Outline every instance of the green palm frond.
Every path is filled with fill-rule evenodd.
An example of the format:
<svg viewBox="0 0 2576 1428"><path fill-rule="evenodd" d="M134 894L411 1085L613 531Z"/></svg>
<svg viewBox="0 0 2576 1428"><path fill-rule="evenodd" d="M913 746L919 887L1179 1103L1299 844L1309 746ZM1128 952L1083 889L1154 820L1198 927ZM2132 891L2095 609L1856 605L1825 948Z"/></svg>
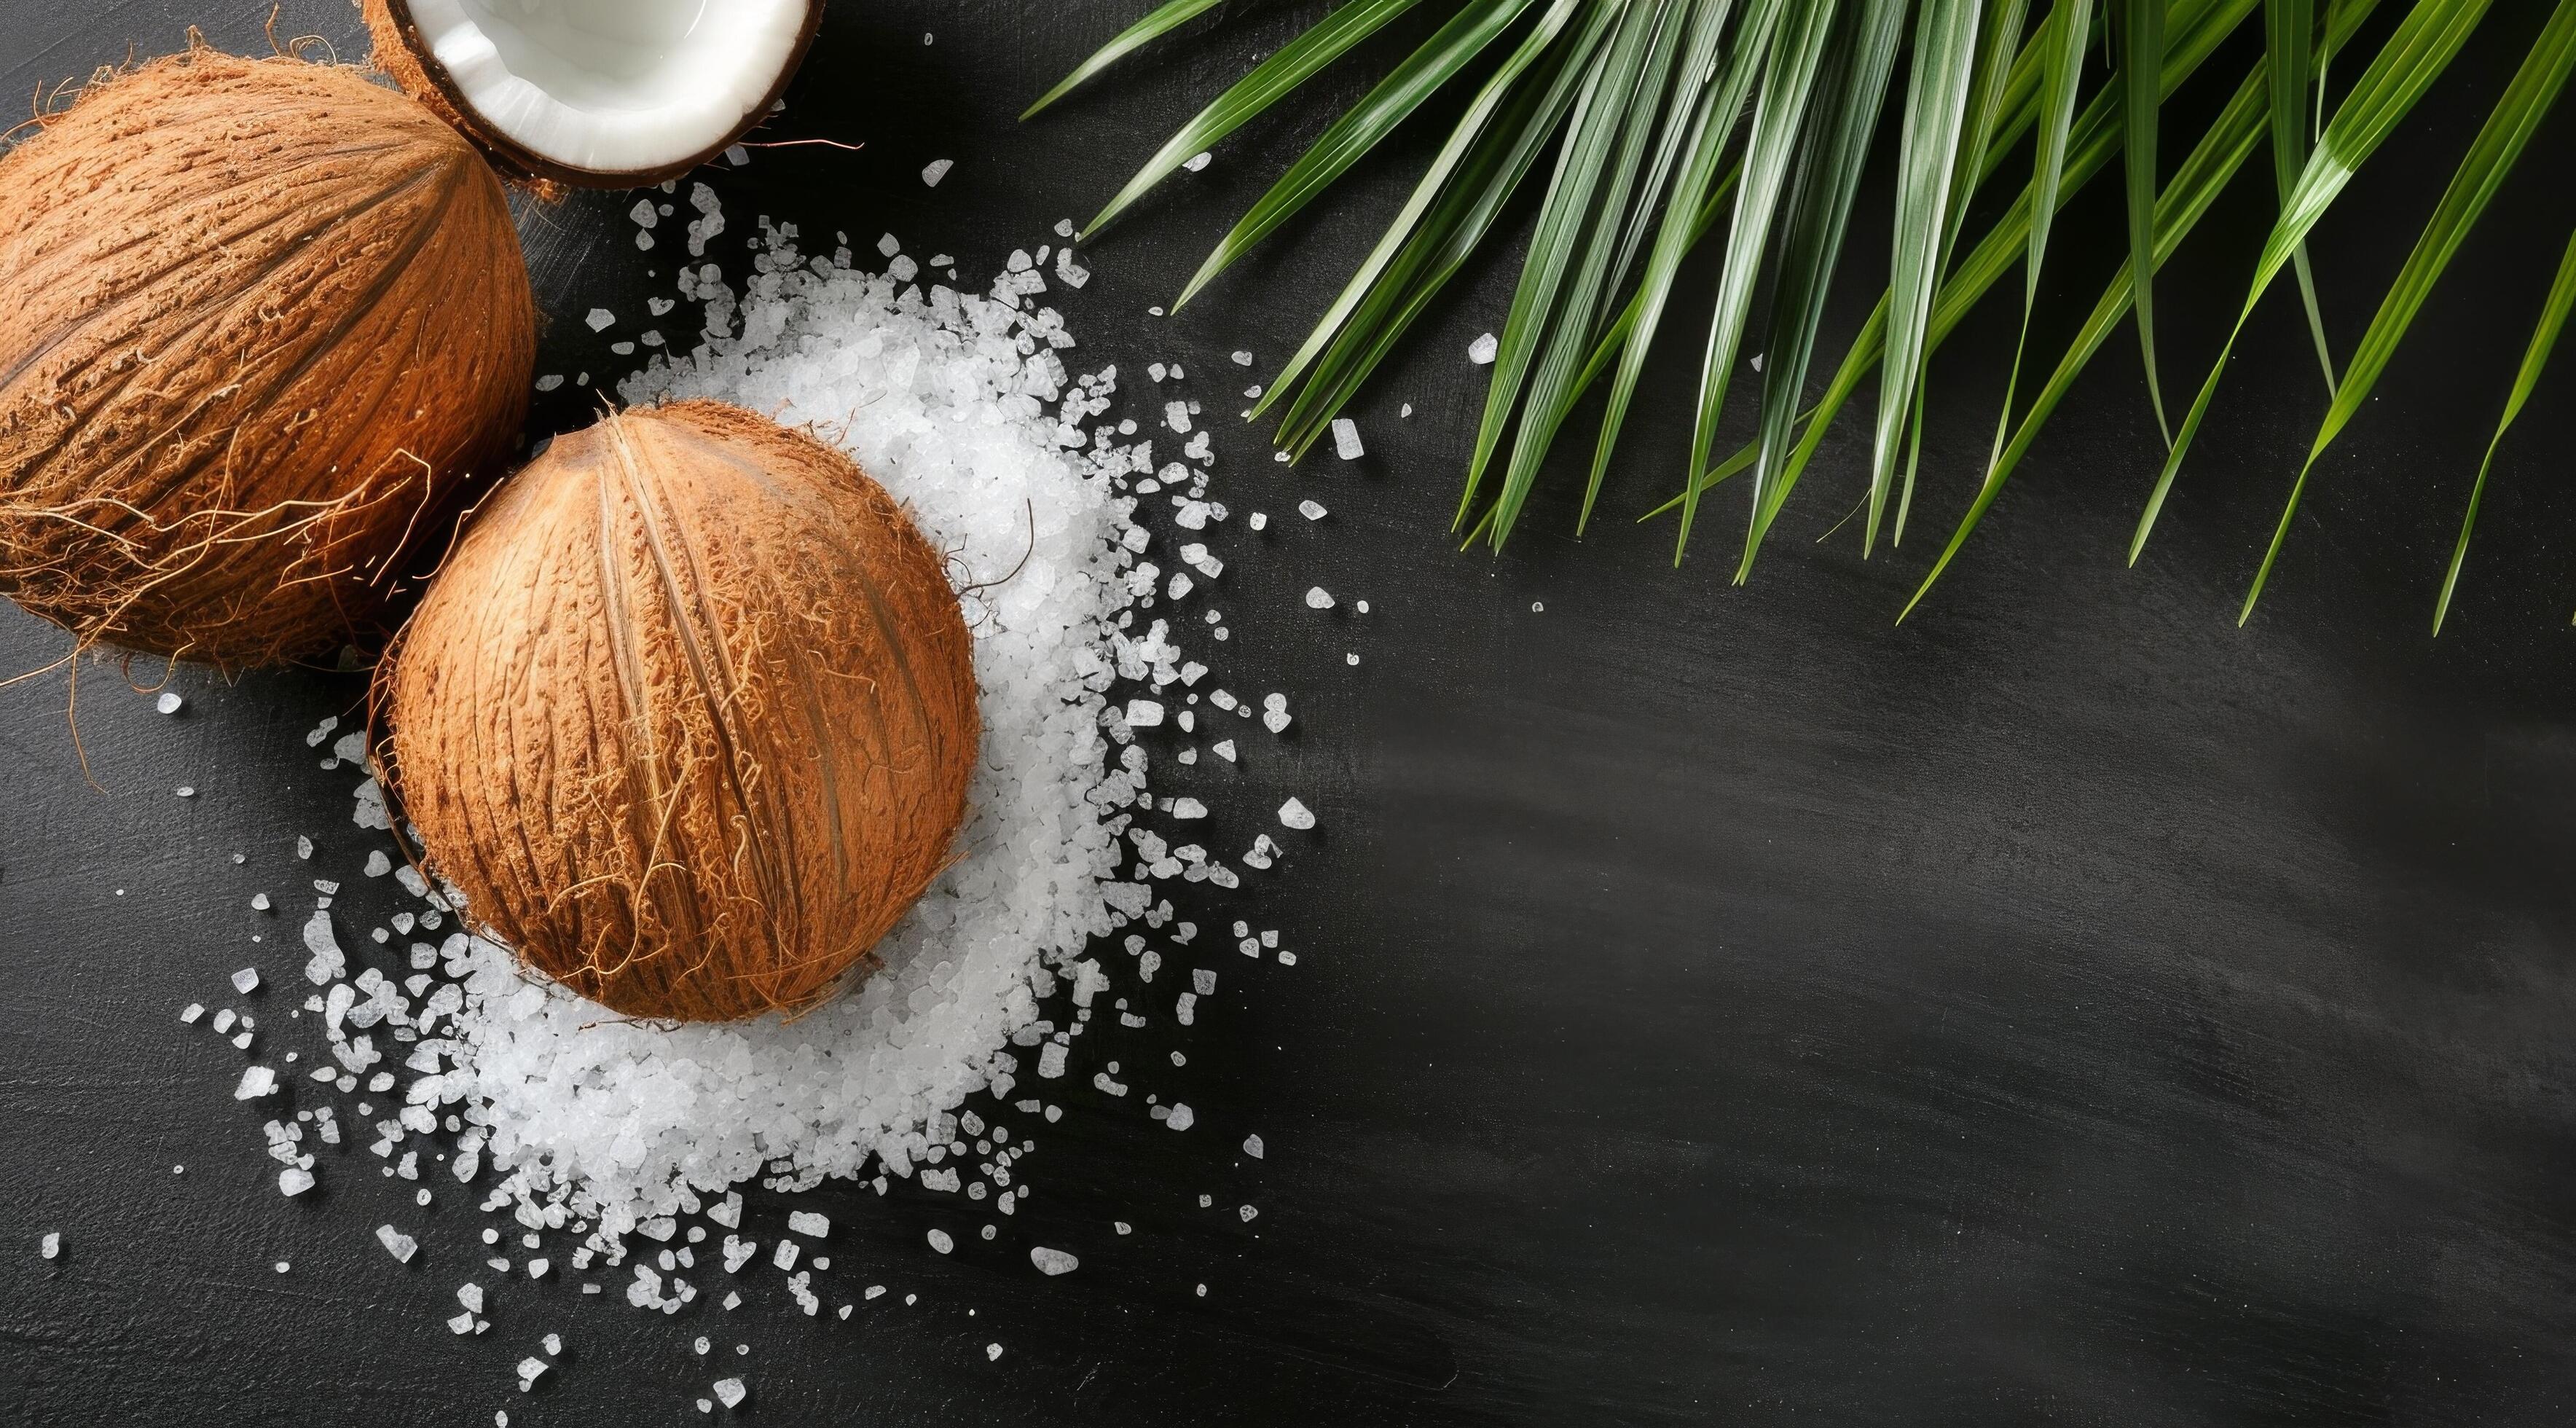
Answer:
<svg viewBox="0 0 2576 1428"><path fill-rule="evenodd" d="M1706 491L1750 472L1742 581L1828 430L1877 369L1860 546L1901 541L1917 485L1930 363L1948 336L2015 268L2022 270L2020 332L1982 481L1908 610L1948 568L2067 392L2119 326L2134 319L2150 400L2168 440L2129 553L2134 562L2169 495L2247 320L2284 269L2292 273L2331 403L2252 592L2260 595L2313 465L2358 408L2441 273L2559 95L2576 50L2576 0L2560 1L2340 376L2308 252L2347 183L2449 68L2493 0L2415 0L2379 40L2362 42L2375 0L2113 0L2097 25L2093 0L1346 0L1219 95L1147 160L1085 230L1095 234L1197 153L1217 143L1421 5L1444 17L1304 151L1226 234L1178 295L1187 304L1400 130L1454 104L1447 134L1395 219L1247 415L1276 415L1278 449L1301 459L1454 277L1498 239L1504 213L1548 160L1457 505L1457 528L1498 550L1510 537L1587 394L1606 385L1576 526L1593 514L1649 360L1686 304L1703 304L1686 479L1669 502L1680 561ZM2156 343L2156 273L2247 163L2268 147L2277 211L2231 334L2178 425L2167 424ZM2127 214L2123 263L2025 410L2019 382L2057 213L2116 160ZM1806 389L1877 132L1893 91L1896 188L1883 296L1817 395ZM2168 177L2158 171L2170 97L2261 10L2261 57ZM1213 0L1172 0L1123 31L1031 107L1032 114L1213 7ZM2576 295L2574 244L2497 429L2497 442L2522 408ZM1735 375L1748 359L1760 374L1751 441L1717 460ZM2495 450L2489 448L2440 600L2446 610ZM1705 291L1685 292L1687 258L1708 241L1721 244ZM2360 74L2328 115L2327 68L2359 61ZM1994 214L1975 243L1961 244L1972 213Z"/></svg>

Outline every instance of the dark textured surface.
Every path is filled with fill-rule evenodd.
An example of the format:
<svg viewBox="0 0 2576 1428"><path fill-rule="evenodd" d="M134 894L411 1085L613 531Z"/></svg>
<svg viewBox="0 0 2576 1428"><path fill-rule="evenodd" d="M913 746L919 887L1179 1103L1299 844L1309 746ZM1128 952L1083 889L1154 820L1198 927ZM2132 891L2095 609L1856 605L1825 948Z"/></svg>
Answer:
<svg viewBox="0 0 2576 1428"><path fill-rule="evenodd" d="M2460 499L2570 218L2560 115L2317 486L2263 611L2240 633L2233 609L2321 400L2289 305L2265 310L2144 564L2117 559L2155 461L2134 359L2119 338L1935 601L1902 630L1888 623L1980 453L2011 331L1998 303L1945 363L1914 542L1867 566L1831 527L1859 480L1856 435L1833 442L1747 590L1726 586L1724 501L1697 560L1669 574L1665 528L1627 526L1678 460L1677 384L1657 386L1602 521L1579 549L1558 489L1505 561L1450 555L1440 534L1482 387L1457 353L1502 312L1508 263L1458 299L1358 412L1371 455L1289 476L1228 425L1218 491L1240 511L1318 495L1334 514L1224 543L1233 681L1296 695L1301 736L1216 789L1216 847L1245 841L1290 790L1321 810L1325 836L1238 902L1305 954L1296 969L1235 965L1163 1085L1200 1111L1188 1137L1080 1089L1030 1172L1040 1195L1000 1240L941 1259L919 1248L942 1206L827 1189L839 1282L897 1289L848 1324L795 1316L769 1281L742 1311L655 1318L554 1285L511 1291L481 1340L443 1328L476 1215L450 1196L419 1263L398 1270L368 1234L409 1197L350 1170L296 1204L277 1197L231 1051L173 1018L248 960L294 925L247 911L250 892L355 871L344 776L317 773L300 733L359 695L348 678L178 676L189 710L164 720L105 666L83 674L78 720L97 788L73 758L59 673L0 690L0 1419L38 1423L680 1423L713 1374L688 1339L752 1343L753 1414L772 1423L2564 1423L2576 1408L2575 744L2564 375L2546 385L2507 454L2451 634L2422 633ZM1096 201L1219 76L1287 34L1285 11L1188 42L1036 126L1009 115L1135 6L838 6L774 137L865 138L868 150L772 149L723 182L730 208L961 255L971 281ZM1388 164L1177 323L1147 318L1314 115L1257 127L1096 250L1092 285L1059 297L1091 363L1172 358L1231 382L1230 350L1282 356L1405 182ZM2365 177L2317 256L2344 348L2543 7L2502 5L2453 78ZM9 93L178 43L190 19L235 48L259 43L263 6L15 4L0 25ZM611 368L579 311L641 304L619 200L577 199L527 230L553 329L540 371ZM2167 274L2168 386L2213 346L2269 189L2250 174ZM2118 220L2105 185L2069 223L2051 288L2087 301ZM563 1369L523 1398L508 1367L548 1330L568 1340ZM42 666L63 641L4 613L0 668ZM354 32L338 0L304 0L279 29ZM1079 1274L1043 1281L1024 1259L1032 1240L1082 1252ZM1364 621L1298 604L1311 583L1375 603ZM566 390L538 421L579 421L591 398Z"/></svg>

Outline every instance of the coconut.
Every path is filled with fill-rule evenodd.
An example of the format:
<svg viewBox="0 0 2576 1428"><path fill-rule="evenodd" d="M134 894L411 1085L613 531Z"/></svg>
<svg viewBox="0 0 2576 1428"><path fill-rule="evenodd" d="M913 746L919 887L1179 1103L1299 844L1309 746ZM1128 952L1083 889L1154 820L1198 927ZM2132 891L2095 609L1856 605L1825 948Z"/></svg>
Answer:
<svg viewBox="0 0 2576 1428"><path fill-rule="evenodd" d="M0 162L0 591L90 641L232 664L279 663L367 640L408 545L431 535L437 506L460 475L501 454L523 418L535 350L529 281L499 181L472 148L421 108L350 69L281 58L252 61L198 49L98 81Z"/></svg>
<svg viewBox="0 0 2576 1428"><path fill-rule="evenodd" d="M712 159L766 118L781 96L821 22L822 0L427 0L361 0L378 68L485 148L500 166L522 177L589 188L627 188L662 182Z"/></svg>
<svg viewBox="0 0 2576 1428"><path fill-rule="evenodd" d="M636 1018L719 1021L811 1006L875 967L870 951L949 861L980 733L969 637L941 560L884 490L835 449L735 406L688 402L628 412L556 440L478 514L421 602L380 676L378 704L391 725L390 775L432 871L465 894L467 914L535 967L590 998Z"/></svg>

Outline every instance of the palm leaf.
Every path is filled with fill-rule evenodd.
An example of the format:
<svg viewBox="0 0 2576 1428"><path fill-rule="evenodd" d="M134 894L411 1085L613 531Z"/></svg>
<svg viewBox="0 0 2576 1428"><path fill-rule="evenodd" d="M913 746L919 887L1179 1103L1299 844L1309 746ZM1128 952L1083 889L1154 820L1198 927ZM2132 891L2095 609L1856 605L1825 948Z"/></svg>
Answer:
<svg viewBox="0 0 2576 1428"><path fill-rule="evenodd" d="M1681 63L1708 66L1723 19L1724 0L1702 6L1685 28L1679 2L1658 6L1659 27L1640 63L1612 76L1618 103L1604 128L1617 131L1605 171L1606 186L1581 198L1593 208L1589 230L1533 380L1490 533L1497 550L1509 536L1544 458L1579 395L1578 371L1600 325L1608 295L1632 256L1638 232L1630 213L1638 188L1660 189L1665 175L1661 170L1678 151L1668 133L1675 125L1658 122ZM1687 61L1682 38L1687 27L1693 39ZM1569 136L1569 162L1575 153Z"/></svg>
<svg viewBox="0 0 2576 1428"><path fill-rule="evenodd" d="M1783 242L1766 349L1761 416L1762 455L1754 468L1751 518L1735 582L1746 581L1763 538L1795 483L1782 468L1840 250L1903 31L1904 0L1860 0L1846 27L1844 63L1834 69L1819 123L1809 128L1808 145Z"/></svg>
<svg viewBox="0 0 2576 1428"><path fill-rule="evenodd" d="M2516 379L2482 462L2468 502L2461 529L2441 589L2433 621L2433 633L2438 637L2460 575L2486 482L2496 451L2526 402L2550 356L2572 306L2576 306L2576 234L2572 234L2556 276L2517 373Z"/></svg>
<svg viewBox="0 0 2576 1428"><path fill-rule="evenodd" d="M1924 0L1918 19L1899 162L1899 191L1895 207L1890 336L1884 361L1863 545L1865 557L1874 544L1894 476L1897 448L1922 374L1924 333L1948 234L1953 182L1977 57L1976 41L1981 15L1980 0Z"/></svg>
<svg viewBox="0 0 2576 1428"><path fill-rule="evenodd" d="M2157 139L2161 96L2154 88L2134 81L2133 76L2149 72L2149 65L2160 69L2165 40L2165 0L2116 0L2120 13L2120 73L2115 77L2122 93L2125 128L2123 151L2131 271L2136 288L2135 315L2148 390L2160 431L2169 447L2173 438L2162 400L2154 336L2152 233L2154 199L2157 189Z"/></svg>
<svg viewBox="0 0 2576 1428"><path fill-rule="evenodd" d="M1127 55L1183 25L1218 4L1220 0L1170 0L1124 30L1033 103L1019 117L1029 119Z"/></svg>
<svg viewBox="0 0 2576 1428"><path fill-rule="evenodd" d="M1419 0L1350 0L1248 73L1175 133L1085 227L1080 237L1088 240L1170 173L1260 113L1380 28L1414 6Z"/></svg>
<svg viewBox="0 0 2576 1428"><path fill-rule="evenodd" d="M2305 98L2311 69L2315 19L2312 0L2265 0L2268 67L2272 85L2271 126L2275 159L2276 199L2285 204L2305 162L2307 146ZM2330 396L2337 382L2305 244L2293 249L2293 264L2305 313Z"/></svg>
<svg viewBox="0 0 2576 1428"><path fill-rule="evenodd" d="M1739 169L1720 181L1715 176L1738 113L1763 60L1770 35L1782 11L1782 0L1756 0L1739 27L1737 42L1716 84L1696 86L1708 66L1699 62L1686 72L1684 96L1676 99L1676 114L1688 112L1691 128L1684 146L1686 157L1656 236L1639 289L1599 343L1572 388L1576 396L1585 391L1616 351L1618 368L1602 421L1578 527L1582 531L1602 485L1630 403L1682 261L1713 226ZM1711 31L1724 17L1723 3L1710 6Z"/></svg>
<svg viewBox="0 0 2576 1428"><path fill-rule="evenodd" d="M1396 218L1297 351L1270 384L1271 395L1251 412L1256 416L1293 383L1369 296L1403 249L1414 230L1439 199L1452 176L1473 150L1487 125L1514 97L1517 81L1544 57L1563 61L1551 81L1548 98L1557 99L1579 77L1579 59L1596 42L1608 19L1608 7L1594 6L1568 50L1556 49L1582 0L1553 0L1531 32L1477 93Z"/></svg>
<svg viewBox="0 0 2576 1428"><path fill-rule="evenodd" d="M1645 61L1663 7L1652 3L1615 6L1619 21L1610 40L1588 65L1502 332L1485 405L1453 529L1466 521L1483 474L1500 446L1533 365L1539 360L1564 283L1577 262L1586 231L1594 216L1593 197L1623 130L1638 70ZM1508 508L1516 497L1508 470L1502 500ZM1510 511L1497 521L1497 540L1508 532Z"/></svg>
<svg viewBox="0 0 2576 1428"><path fill-rule="evenodd" d="M2240 315L2174 440L2132 539L2128 560L2137 560L2195 436L2245 322L2289 257L2363 164L2446 67L2486 12L2490 0L2420 0L2367 68L2324 132L2268 237Z"/></svg>
<svg viewBox="0 0 2576 1428"><path fill-rule="evenodd" d="M1910 613L1950 565L2036 439L2039 431L2126 313L2133 292L2126 270L2116 274L2018 428L2000 428L1986 477L1955 533L1898 618ZM2156 250L2159 267L2195 225L2237 170L2268 109L2267 68L2251 72L2159 201ZM2328 22L2328 39L2339 43L2370 16L2380 0L2355 0L2335 8ZM2324 64L2323 50L2314 63Z"/></svg>
<svg viewBox="0 0 2576 1428"><path fill-rule="evenodd" d="M1793 0L1776 34L1768 36L1764 72L1749 129L1722 271L1704 355L1692 451L1675 551L1678 565L1694 520L1700 484L1695 474L1705 468L1742 338L1773 218L1787 182L1811 92L1833 30L1835 0Z"/></svg>
<svg viewBox="0 0 2576 1428"><path fill-rule="evenodd" d="M2358 411L2427 298L2561 92L2576 60L2576 0L2562 0L2473 142L2355 352L2350 369L2314 439L2240 613L2240 624L2249 619L2284 543L2309 476L2318 459Z"/></svg>
<svg viewBox="0 0 2576 1428"><path fill-rule="evenodd" d="M2014 265L2026 242L2035 190L2028 186L1942 287L1936 299L1928 348L1936 351L1953 328ZM2186 82L2253 9L2254 0L2183 0L2175 6L2161 88L2168 95ZM1882 352L1887 303L1884 297L1853 343L1808 421L1808 429L1782 469L1793 475L1803 469L1820 445L1824 433ZM2058 202L2062 208L2118 153L2121 141L2116 90L2107 90L2090 102L2074 126ZM1749 445L1723 465L1700 477L1703 488L1751 463L1756 448ZM1678 496L1647 512L1641 521L1672 511L1683 503ZM2011 131L2007 126L1995 143L2008 142Z"/></svg>
<svg viewBox="0 0 2576 1428"><path fill-rule="evenodd" d="M2249 75L2158 199L2151 256L2158 267L2168 260L2241 168L2260 140L2268 96L2264 73L2259 70ZM2134 299L2132 271L2124 265L2112 280L2009 442L1998 448L1980 489L1954 532L1898 618L1900 623L1923 599L1965 545L2048 418L2126 314Z"/></svg>
<svg viewBox="0 0 2576 1428"><path fill-rule="evenodd" d="M1292 392L1275 442L1298 458L1325 434L1333 417L1483 240L1506 202L1524 178L1573 101L1572 82L1515 84L1390 260L1306 370L1281 375L1247 416L1258 416ZM1563 69L1553 52L1537 61L1539 70Z"/></svg>
<svg viewBox="0 0 2576 1428"><path fill-rule="evenodd" d="M1478 56L1529 9L1534 0L1479 0L1465 7L1352 108L1339 117L1219 242L1171 305L1176 314L1212 279L1309 203Z"/></svg>

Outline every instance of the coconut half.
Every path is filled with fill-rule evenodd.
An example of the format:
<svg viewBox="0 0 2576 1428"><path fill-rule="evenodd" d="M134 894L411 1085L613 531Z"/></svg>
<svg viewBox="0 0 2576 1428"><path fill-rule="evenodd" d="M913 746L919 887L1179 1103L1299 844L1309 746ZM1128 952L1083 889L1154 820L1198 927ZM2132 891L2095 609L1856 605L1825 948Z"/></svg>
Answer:
<svg viewBox="0 0 2576 1428"><path fill-rule="evenodd" d="M823 0L363 0L378 67L488 151L501 166L531 178L590 188L635 188L675 177L715 157L766 117L788 83L818 27Z"/></svg>

